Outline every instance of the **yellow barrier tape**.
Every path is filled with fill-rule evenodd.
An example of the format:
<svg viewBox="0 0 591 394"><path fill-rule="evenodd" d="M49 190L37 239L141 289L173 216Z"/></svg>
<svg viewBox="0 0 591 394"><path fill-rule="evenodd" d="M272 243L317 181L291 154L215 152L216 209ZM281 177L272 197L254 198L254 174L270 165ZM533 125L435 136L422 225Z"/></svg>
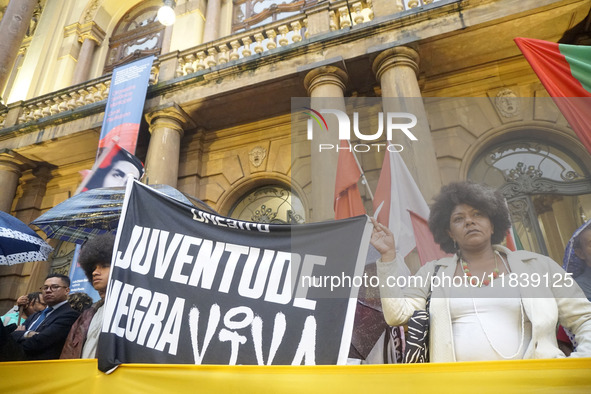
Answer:
<svg viewBox="0 0 591 394"><path fill-rule="evenodd" d="M403 365L318 366L250 366L126 364L121 366L108 376L98 370L96 360L66 360L0 363L0 384L4 393L106 393L113 394L121 392L142 394L176 392L221 393L354 393L421 392L436 393L443 392L466 393L521 393L525 392L548 393L591 393L591 358L579 359L530 360Z"/></svg>

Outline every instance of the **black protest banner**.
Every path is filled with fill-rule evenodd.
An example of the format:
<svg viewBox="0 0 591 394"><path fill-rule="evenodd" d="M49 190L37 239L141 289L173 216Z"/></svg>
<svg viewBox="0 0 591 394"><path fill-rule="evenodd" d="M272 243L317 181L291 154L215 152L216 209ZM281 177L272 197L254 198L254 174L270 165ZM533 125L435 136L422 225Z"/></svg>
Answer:
<svg viewBox="0 0 591 394"><path fill-rule="evenodd" d="M204 212L179 202L135 181L129 181L115 248L98 349L99 368L105 372L122 363L238 364L265 365L336 364L345 362L349 351L357 292L350 282L356 276L361 278L371 229L366 216L337 221L302 225L273 225L240 221Z"/></svg>

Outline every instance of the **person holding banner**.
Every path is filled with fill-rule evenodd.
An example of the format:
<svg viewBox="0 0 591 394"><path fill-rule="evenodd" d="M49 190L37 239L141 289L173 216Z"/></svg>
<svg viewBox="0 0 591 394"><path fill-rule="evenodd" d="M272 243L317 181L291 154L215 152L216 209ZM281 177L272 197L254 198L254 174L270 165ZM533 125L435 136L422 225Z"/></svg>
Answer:
<svg viewBox="0 0 591 394"><path fill-rule="evenodd" d="M96 358L96 350L102 322L104 300L108 282L115 239L113 234L109 233L94 237L87 241L82 247L78 261L79 264L92 284L99 294L101 300L82 312L80 316L72 326L62 350L60 358L64 359L81 358Z"/></svg>
<svg viewBox="0 0 591 394"><path fill-rule="evenodd" d="M404 286L396 281L405 263L396 251L395 239L387 227L375 221L371 242L381 254L377 267L384 318L392 326L406 324L416 310L425 310L427 296L431 291L429 337L430 362L442 362L566 357L557 345L556 330L558 323L571 330L580 342L577 350L570 357L591 357L591 305L580 288L558 264L548 257L527 251L512 251L500 245L510 225L508 209L500 192L483 185L467 182L457 182L443 187L431 208L429 227L436 241L445 252L455 254L426 264Z"/></svg>

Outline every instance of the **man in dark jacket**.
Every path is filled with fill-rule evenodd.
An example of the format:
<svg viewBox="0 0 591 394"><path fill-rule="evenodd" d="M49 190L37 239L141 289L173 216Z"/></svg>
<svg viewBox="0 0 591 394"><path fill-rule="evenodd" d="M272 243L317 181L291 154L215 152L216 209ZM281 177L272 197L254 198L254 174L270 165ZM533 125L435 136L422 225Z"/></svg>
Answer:
<svg viewBox="0 0 591 394"><path fill-rule="evenodd" d="M47 308L30 316L23 325L10 334L22 352L25 360L33 360L56 359L60 356L65 340L72 325L80 314L71 308L67 301L69 292L70 280L67 276L60 274L50 274L46 279L41 289Z"/></svg>

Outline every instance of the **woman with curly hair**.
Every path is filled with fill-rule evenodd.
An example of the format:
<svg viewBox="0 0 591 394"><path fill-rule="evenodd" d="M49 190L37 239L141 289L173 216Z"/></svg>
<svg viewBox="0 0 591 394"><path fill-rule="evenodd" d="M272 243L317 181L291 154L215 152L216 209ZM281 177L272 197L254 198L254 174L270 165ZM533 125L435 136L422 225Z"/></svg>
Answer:
<svg viewBox="0 0 591 394"><path fill-rule="evenodd" d="M107 233L90 239L82 246L78 260L80 266L95 289L99 294L101 300L97 302L87 309L83 311L71 328L62 351L60 358L64 359L77 358L95 358L102 321L104 308L104 299L108 283L115 238L113 234Z"/></svg>
<svg viewBox="0 0 591 394"><path fill-rule="evenodd" d="M434 200L429 219L429 228L443 251L454 255L424 264L404 289L394 286L395 282L388 278L398 277L404 262L396 252L393 235L388 228L374 221L372 243L381 254L377 266L380 283L387 285L380 288L384 317L390 325L406 324L415 311L425 309L428 295L431 289L429 350L431 362L467 361L566 357L557 346L556 329L559 323L572 330L580 341L577 351L571 357L591 357L591 304L585 297L581 290L557 263L545 256L526 251L513 252L500 245L510 225L509 214L503 196L492 188L471 182L458 182L444 186Z"/></svg>

